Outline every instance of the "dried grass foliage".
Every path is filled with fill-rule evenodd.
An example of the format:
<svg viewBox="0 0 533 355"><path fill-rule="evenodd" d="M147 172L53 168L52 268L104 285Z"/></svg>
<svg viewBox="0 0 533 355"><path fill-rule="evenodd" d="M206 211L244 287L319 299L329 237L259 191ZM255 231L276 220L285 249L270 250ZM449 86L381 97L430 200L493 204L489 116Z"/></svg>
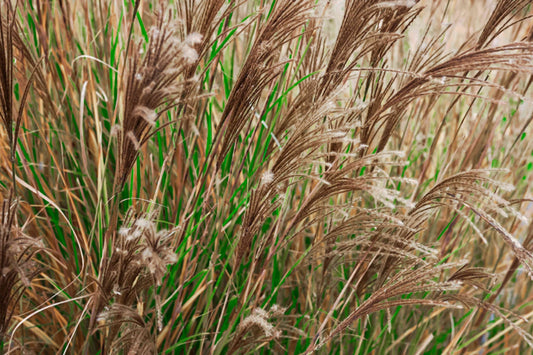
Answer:
<svg viewBox="0 0 533 355"><path fill-rule="evenodd" d="M83 3L2 0L0 4L0 140L0 187L2 203L0 222L0 353L47 352L150 354L166 352L227 353L351 353L420 352L502 351L514 343L518 352L533 348L530 324L533 251L530 174L531 79L533 72L532 1L494 0L485 17L462 16L460 9L477 5L447 1L397 1L363 0L329 1L293 0L261 1L188 0L168 3L136 0L131 4L93 0ZM445 17L475 24L475 32L449 39L455 26L443 24ZM439 323L452 319L449 334ZM430 330L415 332L419 322Z"/></svg>

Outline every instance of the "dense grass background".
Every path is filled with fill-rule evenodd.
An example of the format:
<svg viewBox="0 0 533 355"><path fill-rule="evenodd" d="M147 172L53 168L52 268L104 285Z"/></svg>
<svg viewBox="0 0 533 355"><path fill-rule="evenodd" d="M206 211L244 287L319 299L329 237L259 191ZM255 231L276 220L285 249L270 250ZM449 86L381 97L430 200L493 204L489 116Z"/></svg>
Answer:
<svg viewBox="0 0 533 355"><path fill-rule="evenodd" d="M532 119L533 26L531 0L467 1L460 0L406 1L355 0L337 1L291 0L157 0L1 1L0 59L0 194L2 201L0 259L0 353L87 354L213 353L464 354L530 353L533 346L533 298L531 277L533 273Z"/></svg>

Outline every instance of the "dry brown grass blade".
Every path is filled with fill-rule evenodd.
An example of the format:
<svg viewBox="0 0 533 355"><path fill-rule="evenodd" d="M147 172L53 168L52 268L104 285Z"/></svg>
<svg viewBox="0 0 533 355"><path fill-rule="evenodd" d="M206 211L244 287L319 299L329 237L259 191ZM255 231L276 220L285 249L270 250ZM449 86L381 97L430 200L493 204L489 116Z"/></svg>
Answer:
<svg viewBox="0 0 533 355"><path fill-rule="evenodd" d="M10 145L13 145L13 125L15 121L13 101L13 79L14 75L13 62L14 55L13 50L13 29L15 17L15 11L12 7L11 2L3 2L0 8L0 96L0 116L9 139Z"/></svg>

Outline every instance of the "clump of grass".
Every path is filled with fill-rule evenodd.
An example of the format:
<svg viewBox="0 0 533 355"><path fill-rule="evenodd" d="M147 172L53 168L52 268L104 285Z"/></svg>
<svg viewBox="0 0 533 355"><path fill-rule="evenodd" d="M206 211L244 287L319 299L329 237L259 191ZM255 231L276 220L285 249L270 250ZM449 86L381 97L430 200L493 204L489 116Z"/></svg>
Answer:
<svg viewBox="0 0 533 355"><path fill-rule="evenodd" d="M189 66L198 60L198 54L195 48L202 40L202 35L198 33L191 33L182 42L164 14L160 14L155 25L150 29L148 45L144 54L144 44L141 40L133 49L125 80L126 84L124 104L124 111L121 117L121 121L117 127L118 132L118 164L115 174L118 189L122 189L135 162L138 152L149 136L150 128L154 127L159 116L174 106L185 85L185 81L180 82Z"/></svg>
<svg viewBox="0 0 533 355"><path fill-rule="evenodd" d="M30 352L100 354L211 353L457 353L528 352L531 346L533 255L531 167L531 85L533 54L530 0L497 0L484 2L351 0L341 1L283 0L270 1L190 0L166 3L150 0L124 3L95 0L85 2L0 0L0 188L2 200L0 239L0 353Z"/></svg>
<svg viewBox="0 0 533 355"><path fill-rule="evenodd" d="M0 117L7 137L9 162L11 162L11 185L8 189L3 183L3 189L0 213L0 288L2 292L0 298L0 353L4 353L6 349L6 344L20 348L18 339L10 340L10 327L14 316L27 288L30 288L33 278L39 274L37 266L33 259L35 254L44 247L39 240L24 233L23 229L19 227L16 214L19 202L16 197L15 153L17 148L17 143L22 123L24 106L28 96L31 78L35 72L30 76L30 80L26 80L24 91L21 96L15 94L15 90L23 80L15 80L26 73L15 68L16 59L25 59L24 47L17 48L17 25L15 9L11 3L7 2L1 7L0 18ZM17 49L23 53L16 54Z"/></svg>

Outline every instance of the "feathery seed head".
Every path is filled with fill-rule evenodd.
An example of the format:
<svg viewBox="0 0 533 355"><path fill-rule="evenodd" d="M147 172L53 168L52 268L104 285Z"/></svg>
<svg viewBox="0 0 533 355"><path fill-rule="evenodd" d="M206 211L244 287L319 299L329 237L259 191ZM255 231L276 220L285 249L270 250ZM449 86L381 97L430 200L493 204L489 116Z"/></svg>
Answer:
<svg viewBox="0 0 533 355"><path fill-rule="evenodd" d="M199 44L203 41L203 35L199 33L195 32L188 34L185 40L185 44L186 42L189 46L193 46Z"/></svg>
<svg viewBox="0 0 533 355"><path fill-rule="evenodd" d="M198 60L199 56L196 50L190 46L186 44L184 44L181 49L181 55L184 60L189 64L193 64L194 63Z"/></svg>
<svg viewBox="0 0 533 355"><path fill-rule="evenodd" d="M261 177L261 186L267 185L273 182L274 178L274 175L272 171L270 170L268 170L264 172Z"/></svg>
<svg viewBox="0 0 533 355"><path fill-rule="evenodd" d="M127 138L129 139L133 146L136 151L139 150L140 150L140 144L138 140L133 131L129 131L127 134Z"/></svg>

